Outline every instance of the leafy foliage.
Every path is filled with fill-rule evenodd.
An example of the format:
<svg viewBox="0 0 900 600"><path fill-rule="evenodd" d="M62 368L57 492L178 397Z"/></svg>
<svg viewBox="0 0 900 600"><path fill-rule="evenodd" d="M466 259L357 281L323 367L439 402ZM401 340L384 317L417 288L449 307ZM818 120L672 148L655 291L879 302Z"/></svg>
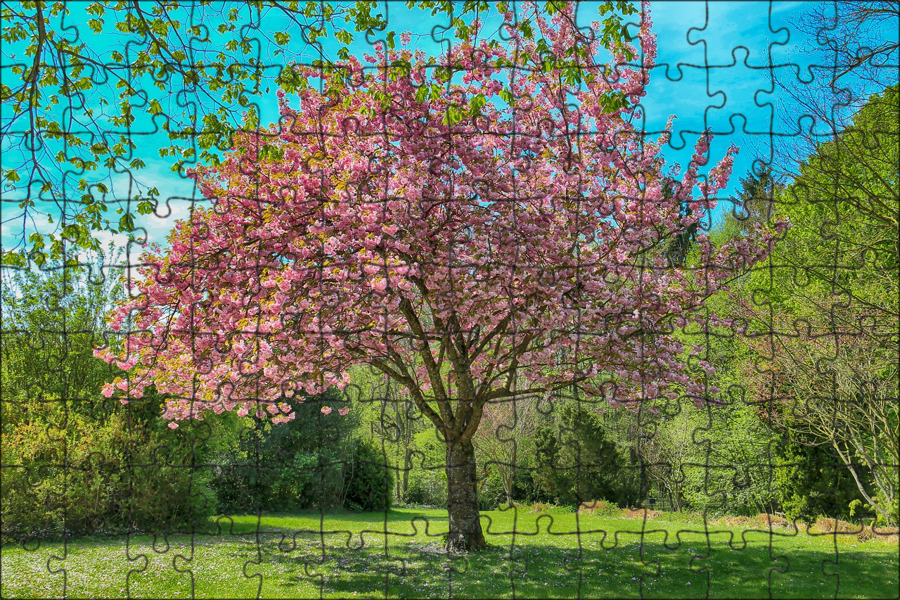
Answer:
<svg viewBox="0 0 900 600"><path fill-rule="evenodd" d="M208 487L210 475L201 465L206 453L214 444L210 423L201 423L183 432L173 432L157 418L162 399L152 388L143 400L126 405L101 397L100 389L118 370L92 357L93 347L104 330L102 317L122 289L114 279L103 280L103 255L83 269L59 269L51 271L5 271L2 290L3 325L0 334L2 361L2 516L3 535L13 539L115 531L173 531L202 521L215 510L215 498Z"/></svg>
<svg viewBox="0 0 900 600"><path fill-rule="evenodd" d="M2 483L2 534L16 540L41 539L62 535L143 531L148 532L190 530L206 520L216 509L215 497L209 486L211 475L203 466L203 443L196 440L211 437L208 424L200 424L178 433L163 427L154 411L136 411L109 400L92 415L74 408L49 394L38 398L4 399L2 449L4 468ZM155 408L159 405L148 397L145 401Z"/></svg>
<svg viewBox="0 0 900 600"><path fill-rule="evenodd" d="M900 380L900 280L897 275L900 264L900 183L897 173L900 120L897 113L898 88L897 84L870 99L854 118L851 126L821 146L800 168L800 176L777 195L776 213L795 223L762 268L754 273L732 295L734 315L750 324L743 342L751 351L742 369L754 397L760 402L768 398L772 403L766 416L804 442L829 445L857 485L858 492L883 521L897 523L898 457L900 450L897 391Z"/></svg>
<svg viewBox="0 0 900 600"><path fill-rule="evenodd" d="M532 478L549 500L555 503L576 505L589 500L607 499L625 506L638 504L646 495L646 489L642 489L642 474L638 457L620 440L616 444L615 427L635 416L624 412L618 422L605 419L595 411L582 406L574 400L570 399L562 402L535 432L535 457Z"/></svg>
<svg viewBox="0 0 900 600"><path fill-rule="evenodd" d="M358 415L348 416L324 414L322 409L342 402L342 394L333 388L320 395L290 402L298 417L283 426L276 427L247 418L240 419L239 433L228 446L222 446L215 458L214 479L211 484L217 495L219 511L230 513L269 511L279 512L316 508L341 507L362 510L383 510L390 507L393 493L393 477L391 468L386 466L384 455L371 441L361 437Z"/></svg>
<svg viewBox="0 0 900 600"><path fill-rule="evenodd" d="M352 438L354 419L322 414L321 407L341 401L337 390L330 390L324 394L298 402L289 400L298 417L281 428L246 418L241 419L240 433L232 445L222 449L216 459L214 488L218 494L220 510L230 512L284 511L321 507L338 507L344 504L349 479L354 467L355 442Z"/></svg>
<svg viewBox="0 0 900 600"><path fill-rule="evenodd" d="M346 497L347 502L365 511L386 510L391 507L393 480L392 472L385 461L384 453L370 441L359 441L355 446L352 465Z"/></svg>
<svg viewBox="0 0 900 600"><path fill-rule="evenodd" d="M774 454L773 487L777 492L779 505L787 518L802 520L812 524L821 515L848 520L873 515L875 511L857 511L855 515L851 509L853 502L858 502L859 492L849 473L831 447L812 439L810 443L804 444L799 441L788 441L773 447Z"/></svg>

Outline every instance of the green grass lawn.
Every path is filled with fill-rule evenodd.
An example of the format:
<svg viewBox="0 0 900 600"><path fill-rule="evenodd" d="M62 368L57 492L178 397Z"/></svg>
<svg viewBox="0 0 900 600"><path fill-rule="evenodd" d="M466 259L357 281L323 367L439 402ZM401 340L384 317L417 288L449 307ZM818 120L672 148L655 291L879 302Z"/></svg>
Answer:
<svg viewBox="0 0 900 600"><path fill-rule="evenodd" d="M398 509L383 513L308 513L289 515L218 517L203 533L106 539L90 538L22 546L10 544L2 546L0 592L1 597L74 597L233 598L395 597L408 598L483 597L746 598L898 598L898 550L896 542L858 541L855 535L817 535L786 529L759 531L714 527L705 533L703 522L678 521L673 514L649 520L599 517L554 510L540 515L521 510L483 512L483 524L491 549L473 555L446 555L440 548L448 523L443 510Z"/></svg>

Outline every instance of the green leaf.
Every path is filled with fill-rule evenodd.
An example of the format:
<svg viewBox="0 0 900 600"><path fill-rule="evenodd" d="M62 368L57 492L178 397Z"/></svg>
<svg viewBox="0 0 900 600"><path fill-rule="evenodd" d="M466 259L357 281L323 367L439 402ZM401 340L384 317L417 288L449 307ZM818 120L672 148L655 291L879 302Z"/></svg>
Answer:
<svg viewBox="0 0 900 600"><path fill-rule="evenodd" d="M134 219L132 214L126 213L120 218L119 223L119 230L123 232L130 232L134 230Z"/></svg>
<svg viewBox="0 0 900 600"><path fill-rule="evenodd" d="M137 212L142 215L146 215L151 214L155 211L155 205L152 201L148 200L141 200L137 205Z"/></svg>
<svg viewBox="0 0 900 600"><path fill-rule="evenodd" d="M470 102L470 114L473 116L477 116L481 114L481 109L487 104L487 100L483 94L479 94L472 98Z"/></svg>

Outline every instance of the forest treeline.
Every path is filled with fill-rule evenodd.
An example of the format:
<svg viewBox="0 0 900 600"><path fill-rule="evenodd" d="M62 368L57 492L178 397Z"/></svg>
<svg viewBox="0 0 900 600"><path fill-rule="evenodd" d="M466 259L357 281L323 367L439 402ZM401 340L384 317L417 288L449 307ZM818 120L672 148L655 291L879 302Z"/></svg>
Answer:
<svg viewBox="0 0 900 600"><path fill-rule="evenodd" d="M684 344L703 348L707 402L697 406L686 399L612 408L602 399L563 394L489 404L475 442L482 509L517 503L573 504L603 500L614 504L733 515L782 512L790 519L813 520L820 516L893 525L898 524L898 335L900 331L898 145L898 85L872 97L841 134L819 145L790 182L779 181L768 168L743 178L735 207L707 234L721 242L777 218L790 220L791 226L766 260L708 301L709 311L723 326L679 332ZM355 370L349 388L294 402L295 420L274 427L247 416L214 413L171 430L159 416L164 399L152 391L126 404L101 396L102 386L123 373L93 357L93 348L112 343L104 316L123 291L110 255L80 269L5 270L2 291L2 527L5 540L71 533L184 529L214 514L332 508L379 511L393 504L443 505L446 501L446 448L409 399L372 373ZM686 241L680 260L697 261Z"/></svg>

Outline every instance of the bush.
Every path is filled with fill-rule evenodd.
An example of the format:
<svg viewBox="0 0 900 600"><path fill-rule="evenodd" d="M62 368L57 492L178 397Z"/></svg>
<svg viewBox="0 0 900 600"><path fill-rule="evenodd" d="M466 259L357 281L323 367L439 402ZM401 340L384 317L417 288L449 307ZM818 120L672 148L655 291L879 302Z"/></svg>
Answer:
<svg viewBox="0 0 900 600"><path fill-rule="evenodd" d="M492 510L501 505L506 506L506 496L500 474L496 466L491 465L481 469L482 478L479 480L478 491L478 501L480 510Z"/></svg>
<svg viewBox="0 0 900 600"><path fill-rule="evenodd" d="M825 516L849 519L853 516L851 506L859 493L847 470L829 447L822 445L808 445L790 441L775 446L775 458L774 481L778 503L789 520L799 519L811 523L821 516ZM867 511L863 508L861 512L863 516Z"/></svg>
<svg viewBox="0 0 900 600"><path fill-rule="evenodd" d="M0 481L2 500L2 528L4 537L16 540L70 534L75 535L129 531L170 531L193 528L212 514L215 508L215 498L209 487L209 475L192 461L193 444L191 426L174 431L146 423L135 417L140 410L129 412L127 407L107 405L107 415L64 409L62 402L45 400L16 403L16 414L12 414L13 403L3 403L4 430L2 440L3 477Z"/></svg>
<svg viewBox="0 0 900 600"><path fill-rule="evenodd" d="M390 508L391 504L393 484L393 476L391 470L387 465L382 451L369 441L360 441L356 446L355 452L347 478L345 499L365 511L386 510Z"/></svg>
<svg viewBox="0 0 900 600"><path fill-rule="evenodd" d="M320 396L306 398L301 402L285 399L292 407L296 415L294 420L276 426L248 417L240 418L240 433L235 442L222 450L216 460L214 486L219 500L218 511L225 512L285 511L342 506L346 471L351 468L354 447L350 435L354 419L336 414L326 415L321 414L321 405L333 405L341 401L339 392L333 389Z"/></svg>
<svg viewBox="0 0 900 600"><path fill-rule="evenodd" d="M561 401L554 409L553 414L535 433L535 460L531 477L542 493L535 499L548 500L556 504L569 504L574 506L594 498L608 498L622 504L631 503L640 497L639 469L635 468L636 459L624 444L619 443L601 416L570 401Z"/></svg>
<svg viewBox="0 0 900 600"><path fill-rule="evenodd" d="M150 387L143 398L126 404L100 396L103 384L122 372L93 357L94 344L118 343L102 320L124 289L117 277L95 277L103 273L113 275L108 265L120 262L115 252L107 259L101 251L91 266L95 278L86 270L47 264L44 270L8 270L0 280L0 389L2 393L0 452L3 467L0 482L0 519L5 539L122 531L169 531L191 528L214 511L214 499L208 485L211 475L199 466L208 462L205 454L221 437L219 429L214 436L210 427L223 421L219 418L187 424L173 432L159 417L162 398Z"/></svg>
<svg viewBox="0 0 900 600"><path fill-rule="evenodd" d="M242 419L242 431L236 443L222 451L216 460L214 487L218 496L220 512L288 511L315 508L343 507L365 510L384 510L390 507L394 483L392 469L387 467L382 451L370 441L357 441L354 436L358 415L352 411L347 417L336 414L322 415L322 405L339 406L344 401L337 389L331 389L323 395L305 398L302 402L284 399L294 408L296 418L290 422L274 426L248 418Z"/></svg>

